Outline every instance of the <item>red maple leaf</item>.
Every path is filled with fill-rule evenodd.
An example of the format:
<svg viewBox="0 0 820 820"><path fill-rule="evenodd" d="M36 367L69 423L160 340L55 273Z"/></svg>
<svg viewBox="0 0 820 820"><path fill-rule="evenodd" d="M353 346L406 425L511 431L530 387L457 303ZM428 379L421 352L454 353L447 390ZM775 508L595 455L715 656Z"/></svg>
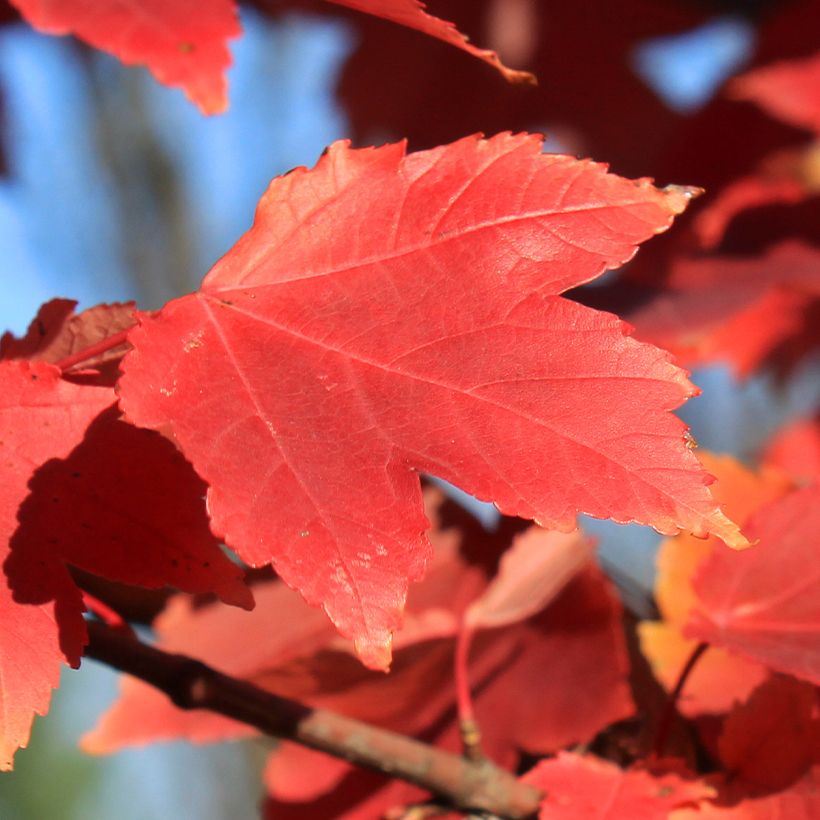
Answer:
<svg viewBox="0 0 820 820"><path fill-rule="evenodd" d="M714 538L697 539L685 533L663 542L657 554L657 573L654 595L663 620L641 622L638 627L642 651L650 662L655 676L669 692L673 689L682 670L698 642L683 636L683 630L691 611L699 602L692 582L699 568L720 545ZM678 709L687 716L728 711L737 700L745 698L769 673L765 666L716 647L710 647L693 669L677 702ZM701 457L708 470L718 478L715 495L729 515L742 525L757 509L787 493L792 485L779 471L766 469L753 473L729 456L716 457L706 453Z"/></svg>
<svg viewBox="0 0 820 820"><path fill-rule="evenodd" d="M802 242L791 241L775 246L763 256L743 257L716 256L680 259L674 264L661 292L626 318L636 327L636 336L671 350L685 363L700 363L717 359L728 360L742 377L766 363L784 371L820 345L817 312L820 307L820 251Z"/></svg>
<svg viewBox="0 0 820 820"><path fill-rule="evenodd" d="M749 538L759 541L752 549L741 553L718 547L699 569L693 585L699 600L685 631L688 636L709 642L788 674L820 684L820 563L817 559L820 545L820 488L816 485L796 491L760 509L747 524Z"/></svg>
<svg viewBox="0 0 820 820"><path fill-rule="evenodd" d="M17 513L20 523L11 541L13 557L6 568L13 580L32 570L28 552L34 544L48 544L51 553L71 565L107 579L150 588L169 586L192 593L213 592L226 602L250 609L254 600L244 581L244 571L225 555L211 533L202 499L206 488L173 444L156 432L137 428L122 421L115 407L105 410L89 425L82 441L63 460L52 459L39 468L30 483L30 493Z"/></svg>
<svg viewBox="0 0 820 820"><path fill-rule="evenodd" d="M73 316L73 301L56 300L43 306L23 340L5 334L0 345L0 416L2 468L0 475L0 606L4 625L0 639L0 739L0 768L10 767L14 749L26 745L33 712L44 714L63 659L77 667L85 638L82 597L65 565L78 566L108 578L155 587L170 584L195 592L215 591L230 602L249 607L253 600L242 580L242 571L224 555L210 532L202 498L205 486L171 443L153 431L140 430L119 420L111 384L122 347L88 357L75 380L66 379L54 362L67 361L133 324L131 305L100 306Z"/></svg>
<svg viewBox="0 0 820 820"><path fill-rule="evenodd" d="M693 222L693 229L701 245L708 250L717 247L722 241L729 226L735 218L749 210L766 206L796 204L820 193L820 147L813 143L807 146L778 151L764 158L752 172L731 182L700 210Z"/></svg>
<svg viewBox="0 0 820 820"><path fill-rule="evenodd" d="M205 113L218 113L227 109L227 83L224 73L232 61L226 42L241 32L235 0L128 0L124 2L100 0L11 0L30 24L38 30L51 34L73 34L92 46L113 54L126 64L146 65L158 81L167 85L182 87L187 97Z"/></svg>
<svg viewBox="0 0 820 820"><path fill-rule="evenodd" d="M784 471L798 481L808 483L820 480L820 416L809 418L799 418L777 431L767 444L762 460Z"/></svg>
<svg viewBox="0 0 820 820"><path fill-rule="evenodd" d="M135 324L134 312L136 307L134 303L98 305L75 315L76 301L65 299L54 299L41 306L36 317L32 320L24 337L17 338L7 331L0 339L0 359L24 359L42 361L56 364L84 351ZM109 347L97 356L85 355L82 361L84 369L98 369L108 363L118 362L128 347L124 342L121 346ZM114 384L116 380L116 368L111 368L107 374L106 383Z"/></svg>
<svg viewBox="0 0 820 820"><path fill-rule="evenodd" d="M189 592L216 592L224 601L249 608L253 602L240 568L227 558L210 532L202 499L206 487L170 442L155 432L138 429L121 421L114 407L102 411L88 426L73 451L65 455L60 441L48 462L39 465L29 483L29 493L18 513L19 527L4 531L2 538L11 539L12 555L5 570L14 583L24 583L36 545L47 544L51 557L105 578L147 587L170 585ZM74 360L82 368L71 371L71 377L88 386L107 387L116 383L118 364L128 344L112 345L110 340L134 324L133 304L99 305L74 315L74 301L57 299L43 305L21 340L6 333L0 341L0 357L44 361L64 367ZM105 392L111 405L117 399L110 389Z"/></svg>
<svg viewBox="0 0 820 820"><path fill-rule="evenodd" d="M735 791L740 783L748 794L783 790L792 785L807 773L812 766L820 763L820 717L815 687L787 676L776 675L759 686L745 703L737 704L725 721L718 743L719 752L728 778Z"/></svg>
<svg viewBox="0 0 820 820"><path fill-rule="evenodd" d="M670 810L706 797L712 791L702 781L686 780L675 774L654 775L644 770L623 770L611 763L597 758L563 752L555 758L539 762L522 780L545 791L546 795L540 806L539 820L577 820L581 818L594 818L598 820L667 820Z"/></svg>
<svg viewBox="0 0 820 820"><path fill-rule="evenodd" d="M36 468L48 458L67 454L84 434L89 422L115 399L109 388L72 385L60 378L60 371L50 364L9 361L0 361L0 428L3 432L0 448L0 562L6 571L0 577L0 616L3 626L0 630L0 769L11 769L14 750L27 744L33 714L47 712L51 689L57 685L62 661L77 666L86 637L82 616L83 606L80 597L63 564L42 545L34 544L29 554L34 569L11 588L5 567L9 553L9 536L15 530L17 509L28 493L28 482Z"/></svg>
<svg viewBox="0 0 820 820"><path fill-rule="evenodd" d="M809 773L789 789L764 797L744 799L734 805L720 805L710 802L701 802L696 808L678 809L669 816L669 820L779 820L815 820L820 814L820 766L815 766Z"/></svg>
<svg viewBox="0 0 820 820"><path fill-rule="evenodd" d="M741 76L732 83L731 90L735 98L752 100L774 116L794 125L812 130L820 135L820 52L806 59L784 61L760 67Z"/></svg>
<svg viewBox="0 0 820 820"><path fill-rule="evenodd" d="M241 33L236 0L128 0L121 2L106 0L10 0L35 29L51 34L73 34L90 45L113 54L126 64L145 65L160 83L182 88L188 98L206 114L222 113L228 106L226 71L232 61L227 42ZM420 0L329 0L335 3L382 17L428 34L467 52L494 66L511 82L534 82L533 76L527 72L512 70L503 65L495 53L472 46L454 25L427 14Z"/></svg>
<svg viewBox="0 0 820 820"><path fill-rule="evenodd" d="M541 153L538 137L502 135L486 141L472 137L435 150L405 156L402 144L358 151L337 142L312 172L301 169L274 181L261 201L253 227L211 271L198 292L170 303L133 332L120 386L121 406L134 424L171 429L179 445L208 484L213 530L253 566L273 562L279 574L315 605L321 604L370 666L387 666L391 632L398 627L408 582L420 578L429 555L416 470L438 475L514 515L535 519L547 527L571 529L576 512L647 523L662 531L719 532L726 542L742 545L744 540L711 500L701 466L683 441L684 426L669 412L695 390L661 350L634 342L617 319L560 298L559 293L631 258L637 243L664 229L687 202L686 191L620 179L592 162Z"/></svg>

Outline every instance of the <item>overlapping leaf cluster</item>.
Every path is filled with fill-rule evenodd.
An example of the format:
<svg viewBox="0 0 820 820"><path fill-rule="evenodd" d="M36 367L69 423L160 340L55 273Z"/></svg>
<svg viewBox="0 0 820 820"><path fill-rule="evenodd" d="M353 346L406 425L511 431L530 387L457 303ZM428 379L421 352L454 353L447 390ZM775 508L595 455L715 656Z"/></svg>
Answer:
<svg viewBox="0 0 820 820"><path fill-rule="evenodd" d="M799 218L774 220L746 246L740 226L759 209L799 209L817 197L817 56L761 67L728 84L723 106L753 103L800 129L814 129L811 143L769 144L718 182L716 193L675 236L654 242L615 282L574 300L562 295L631 260L640 244L670 227L698 189L626 179L591 161L542 152L541 138L505 132L408 153L402 143L358 150L337 142L317 164L273 181L260 201L253 226L191 293L150 314L129 305L104 305L74 314L75 303L59 298L43 306L24 338L2 337L0 356L0 767L9 769L16 749L27 743L33 713L45 714L62 663L78 666L87 640L83 610L106 611L92 591L124 608L123 593L108 582L176 591L154 623L160 648L192 655L269 691L460 751L468 711L481 730L481 753L544 791L539 817L684 818L814 817L819 811L820 687L820 429L811 416L777 432L753 469L725 457L695 458L685 427L671 412L698 391L678 364L727 359L743 377L767 366L785 378L817 350L820 258ZM226 107L227 40L240 33L233 1L141 3L137 22L131 6L83 1L41 5L20 0L14 6L44 32L70 32L182 89L207 114ZM284 742L270 752L265 817L372 818L438 797ZM634 625L575 522L578 513L649 525L668 537L658 556L657 620ZM82 743L92 752L181 737L200 743L246 736L254 730L216 714L181 712L148 685L128 678L119 701ZM507 79L527 79L410 0L333 1L431 34L497 67ZM420 473L441 477L496 505L504 515L492 534L420 480ZM683 25L692 12L647 12L639 32L622 13L605 41L618 54L643 36ZM634 77L616 75L623 101L640 97ZM589 138L620 145L610 117ZM522 65L548 50L519 42ZM357 128L366 129L372 110L352 107ZM563 88L542 89L560 113ZM694 652L700 658L687 679L677 679ZM419 143L449 126L442 116ZM555 13L584 15L583 3ZM633 328L599 306L627 314Z"/></svg>

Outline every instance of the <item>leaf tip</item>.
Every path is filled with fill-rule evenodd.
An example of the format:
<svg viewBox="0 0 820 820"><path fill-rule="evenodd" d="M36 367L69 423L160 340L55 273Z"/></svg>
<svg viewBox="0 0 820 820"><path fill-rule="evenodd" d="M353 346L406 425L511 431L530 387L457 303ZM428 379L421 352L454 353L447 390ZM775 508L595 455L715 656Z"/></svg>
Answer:
<svg viewBox="0 0 820 820"><path fill-rule="evenodd" d="M677 185L672 184L666 186L661 190L666 197L666 202L675 215L681 214L687 207L692 200L700 196L704 193L704 189L696 186Z"/></svg>
<svg viewBox="0 0 820 820"><path fill-rule="evenodd" d="M388 673L392 660L392 633L387 633L386 639L378 640L370 637L354 640L354 646L356 655L367 668Z"/></svg>
<svg viewBox="0 0 820 820"><path fill-rule="evenodd" d="M719 538L729 547L735 550L742 550L752 546L752 542L745 536L738 525L731 519L718 507L709 520L708 533L703 534L712 534ZM697 536L698 532L692 533Z"/></svg>

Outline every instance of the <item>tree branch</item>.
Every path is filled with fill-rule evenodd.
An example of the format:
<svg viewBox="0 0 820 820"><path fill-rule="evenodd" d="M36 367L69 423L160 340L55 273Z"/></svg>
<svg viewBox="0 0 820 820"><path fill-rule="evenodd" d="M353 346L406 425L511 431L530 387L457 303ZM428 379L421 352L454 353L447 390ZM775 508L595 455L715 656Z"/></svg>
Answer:
<svg viewBox="0 0 820 820"><path fill-rule="evenodd" d="M227 676L200 662L186 656L167 653L98 622L90 621L88 625L90 640L84 655L139 678L162 691L181 709L207 709L253 726L266 734L289 740L422 787L461 811L483 811L511 820L522 820L536 813L542 795L537 789L521 783L511 774L486 761L473 762L415 740L321 709L313 709L297 702L279 697L249 683Z"/></svg>

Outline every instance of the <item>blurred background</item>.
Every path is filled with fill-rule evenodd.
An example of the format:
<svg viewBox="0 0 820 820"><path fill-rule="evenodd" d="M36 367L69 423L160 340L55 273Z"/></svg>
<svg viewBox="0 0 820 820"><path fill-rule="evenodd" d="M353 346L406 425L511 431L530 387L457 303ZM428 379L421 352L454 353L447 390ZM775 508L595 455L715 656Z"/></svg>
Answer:
<svg viewBox="0 0 820 820"><path fill-rule="evenodd" d="M42 302L57 296L75 298L82 308L104 301L134 300L149 309L196 288L207 270L251 224L256 201L272 177L298 165L312 165L329 142L345 137L362 146L408 137L411 149L426 148L476 131L533 130L547 133L547 148L608 161L615 172L719 190L775 148L800 144L807 136L722 93L726 79L752 65L809 54L820 45L820 4L811 1L633 0L613 4L600 0L431 0L430 12L457 22L476 44L497 50L509 66L535 71L541 84L535 89L508 86L492 69L452 47L391 24L320 2L269 2L241 5L242 37L232 42L229 113L206 119L177 91L159 85L142 69L125 69L118 61L69 39L39 35L4 6L0 40L3 175L0 179L0 328L22 333ZM37 719L30 747L17 755L15 773L0 775L0 819L255 818L261 794L258 774L267 746L265 741L197 748L175 743L95 760L76 751L76 741L115 695L115 675L88 662L80 672L66 671L47 720ZM724 364L696 370L692 378L705 392L681 410L701 446L751 459L771 432L786 420L812 412L820 397L817 361L804 363L787 376L766 372L740 382ZM644 528L587 522L600 540L603 559L633 608L651 612L652 554L659 538ZM723 241L722 252L754 252L767 240L753 226L736 219ZM788 216L794 230L816 235L817 198ZM781 217L774 209L752 217L771 227ZM494 510L472 504L490 527Z"/></svg>

